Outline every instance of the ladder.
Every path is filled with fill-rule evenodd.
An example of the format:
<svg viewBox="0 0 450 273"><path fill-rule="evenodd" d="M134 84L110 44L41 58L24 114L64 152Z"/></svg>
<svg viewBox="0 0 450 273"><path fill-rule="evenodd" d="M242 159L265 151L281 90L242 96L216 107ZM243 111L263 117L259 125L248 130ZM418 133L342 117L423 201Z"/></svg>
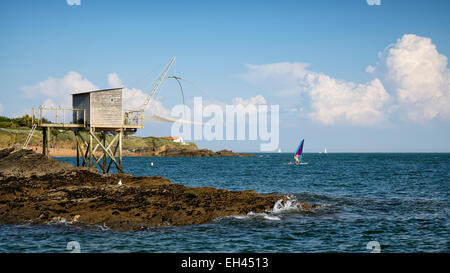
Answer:
<svg viewBox="0 0 450 273"><path fill-rule="evenodd" d="M37 127L37 123L34 123L23 145L23 148L21 149L26 149Z"/></svg>

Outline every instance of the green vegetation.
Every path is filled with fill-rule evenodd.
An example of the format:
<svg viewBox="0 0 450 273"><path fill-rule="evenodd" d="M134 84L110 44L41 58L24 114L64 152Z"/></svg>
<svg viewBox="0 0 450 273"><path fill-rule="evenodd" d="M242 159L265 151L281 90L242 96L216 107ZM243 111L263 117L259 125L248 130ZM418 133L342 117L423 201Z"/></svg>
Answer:
<svg viewBox="0 0 450 273"><path fill-rule="evenodd" d="M185 143L184 145L180 143L176 143L171 140L164 139L155 137L146 137L128 136L124 141L124 148L130 150L131 150L144 147L152 147L159 148L163 146L170 147L182 147L186 149L197 149L197 146L193 143Z"/></svg>
<svg viewBox="0 0 450 273"><path fill-rule="evenodd" d="M28 115L26 115L19 118L10 118L2 116L0 116L0 128L13 128L30 127L31 129L32 123L32 118Z"/></svg>
<svg viewBox="0 0 450 273"><path fill-rule="evenodd" d="M9 118L4 116L0 116L0 128L31 128L32 126L32 119L33 118L28 115L24 115L24 116L17 118ZM52 123L43 117L42 122L47 123Z"/></svg>

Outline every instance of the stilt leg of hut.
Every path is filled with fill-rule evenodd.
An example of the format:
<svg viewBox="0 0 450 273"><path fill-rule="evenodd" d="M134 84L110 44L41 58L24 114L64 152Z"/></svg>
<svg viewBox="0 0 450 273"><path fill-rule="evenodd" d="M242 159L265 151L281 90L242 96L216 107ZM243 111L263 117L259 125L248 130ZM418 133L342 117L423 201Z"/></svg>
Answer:
<svg viewBox="0 0 450 273"><path fill-rule="evenodd" d="M92 134L96 131L91 128L90 127L89 142L89 146L88 144L89 152L88 156L89 164L89 168L92 168L93 166L92 160L93 150L93 141Z"/></svg>
<svg viewBox="0 0 450 273"><path fill-rule="evenodd" d="M93 132L94 131L90 131L90 137L92 137L92 139L96 141L96 142L107 156L113 161L117 168L119 173L123 173L123 171L120 164L116 161L115 156L111 151L111 149L110 149L115 140L114 138L107 147L104 146L101 140L97 138ZM102 157L99 157L97 160L95 165L99 162ZM120 142L120 134L120 133L116 136L117 139L118 137Z"/></svg>
<svg viewBox="0 0 450 273"><path fill-rule="evenodd" d="M42 130L43 136L42 149L42 153L45 157L47 155L46 152L46 146L47 132L46 127L43 127Z"/></svg>
<svg viewBox="0 0 450 273"><path fill-rule="evenodd" d="M119 134L119 141L118 139L119 143L119 165L122 170L122 149L123 133L123 129L120 129Z"/></svg>
<svg viewBox="0 0 450 273"><path fill-rule="evenodd" d="M49 145L50 131L50 127L43 127L43 147L42 151L43 155L47 156L48 157L50 156L49 151Z"/></svg>
<svg viewBox="0 0 450 273"><path fill-rule="evenodd" d="M81 166L80 165L80 147L79 143L78 136L77 132L75 131L76 148L77 154L77 167Z"/></svg>
<svg viewBox="0 0 450 273"><path fill-rule="evenodd" d="M106 169L107 159L107 155L105 150L103 153L103 168L102 168L104 173L106 174L107 173ZM106 147L106 133L104 130L102 134L103 142L103 146Z"/></svg>

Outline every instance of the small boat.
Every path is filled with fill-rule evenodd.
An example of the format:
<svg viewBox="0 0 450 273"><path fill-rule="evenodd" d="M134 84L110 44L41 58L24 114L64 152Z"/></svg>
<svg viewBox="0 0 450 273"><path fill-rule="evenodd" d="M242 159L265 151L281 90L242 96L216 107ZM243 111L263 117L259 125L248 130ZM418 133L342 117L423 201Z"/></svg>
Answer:
<svg viewBox="0 0 450 273"><path fill-rule="evenodd" d="M278 152L279 153L281 153L281 149L279 147Z"/></svg>
<svg viewBox="0 0 450 273"><path fill-rule="evenodd" d="M302 162L302 155L304 143L304 139L302 139L297 149L295 155L294 153L295 164L300 165L306 165L307 163Z"/></svg>

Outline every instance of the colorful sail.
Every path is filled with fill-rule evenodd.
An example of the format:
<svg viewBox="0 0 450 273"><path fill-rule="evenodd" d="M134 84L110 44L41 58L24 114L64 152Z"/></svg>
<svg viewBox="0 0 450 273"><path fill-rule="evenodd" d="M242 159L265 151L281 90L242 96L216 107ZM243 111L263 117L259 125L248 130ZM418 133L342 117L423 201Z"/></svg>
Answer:
<svg viewBox="0 0 450 273"><path fill-rule="evenodd" d="M302 154L303 147L304 143L304 138L300 143L294 156L301 156Z"/></svg>

